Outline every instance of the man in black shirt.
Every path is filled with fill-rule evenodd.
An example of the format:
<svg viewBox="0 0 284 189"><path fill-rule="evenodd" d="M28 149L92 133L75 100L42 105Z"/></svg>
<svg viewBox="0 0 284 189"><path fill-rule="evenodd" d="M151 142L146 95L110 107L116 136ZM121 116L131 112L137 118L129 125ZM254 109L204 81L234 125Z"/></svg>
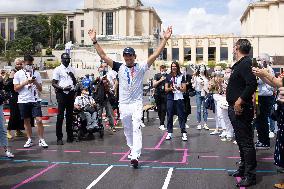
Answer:
<svg viewBox="0 0 284 189"><path fill-rule="evenodd" d="M253 106L252 97L257 88L257 81L255 77L252 72L252 62L248 55L250 51L251 47L250 42L246 39L239 39L236 44L234 48L234 54L237 61L232 68L232 73L229 80L226 93L226 98L229 104L228 112L230 120L233 126L237 143L239 147L241 160L240 165L237 171L229 174L231 176L238 177L242 177L242 180L236 185L239 187L245 187L257 184L256 183L256 178L255 169L257 164L256 159L256 153L253 139L254 135L254 130L252 126L252 122L254 115L254 111Z"/></svg>
<svg viewBox="0 0 284 189"><path fill-rule="evenodd" d="M161 65L160 68L160 73L158 73L154 76L153 87L155 88L155 92L154 96L157 107L158 114L160 122L160 126L159 129L164 130L166 130L165 125L164 127L165 118L167 110L167 96L165 90L165 80L168 74L166 72L166 67L165 65Z"/></svg>

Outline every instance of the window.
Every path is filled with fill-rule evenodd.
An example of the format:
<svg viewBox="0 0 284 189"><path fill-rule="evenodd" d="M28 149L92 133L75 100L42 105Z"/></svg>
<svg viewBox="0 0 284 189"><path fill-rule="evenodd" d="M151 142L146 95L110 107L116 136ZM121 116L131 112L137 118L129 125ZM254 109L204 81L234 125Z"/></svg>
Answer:
<svg viewBox="0 0 284 189"><path fill-rule="evenodd" d="M191 48L184 48L184 61L191 61Z"/></svg>
<svg viewBox="0 0 284 189"><path fill-rule="evenodd" d="M84 45L84 40L81 40L81 45Z"/></svg>
<svg viewBox="0 0 284 189"><path fill-rule="evenodd" d="M220 60L223 61L227 61L228 59L228 47L221 47L220 50Z"/></svg>
<svg viewBox="0 0 284 189"><path fill-rule="evenodd" d="M211 61L216 61L216 47L209 47L208 50L208 60Z"/></svg>
<svg viewBox="0 0 284 189"><path fill-rule="evenodd" d="M81 37L84 38L84 30L81 30Z"/></svg>
<svg viewBox="0 0 284 189"><path fill-rule="evenodd" d="M14 19L9 19L8 24L9 38L9 40L14 40Z"/></svg>
<svg viewBox="0 0 284 189"><path fill-rule="evenodd" d="M1 37L5 39L6 37L6 31L5 33L6 29L5 24L5 19L0 19L0 33Z"/></svg>
<svg viewBox="0 0 284 189"><path fill-rule="evenodd" d="M167 48L164 48L162 54L162 60L165 60L166 62L167 58Z"/></svg>
<svg viewBox="0 0 284 189"><path fill-rule="evenodd" d="M200 48L196 48L196 61L199 62L203 61L203 48L202 47Z"/></svg>
<svg viewBox="0 0 284 189"><path fill-rule="evenodd" d="M107 12L106 15L106 35L113 35L113 12Z"/></svg>
<svg viewBox="0 0 284 189"><path fill-rule="evenodd" d="M72 21L70 21L69 24L70 27L69 38L73 43L74 41L74 22Z"/></svg>
<svg viewBox="0 0 284 189"><path fill-rule="evenodd" d="M81 27L84 27L84 20L81 20Z"/></svg>
<svg viewBox="0 0 284 189"><path fill-rule="evenodd" d="M177 60L178 62L179 58L179 48L172 48L172 59L173 61Z"/></svg>
<svg viewBox="0 0 284 189"><path fill-rule="evenodd" d="M153 53L153 48L149 48L148 51L148 57L152 55Z"/></svg>

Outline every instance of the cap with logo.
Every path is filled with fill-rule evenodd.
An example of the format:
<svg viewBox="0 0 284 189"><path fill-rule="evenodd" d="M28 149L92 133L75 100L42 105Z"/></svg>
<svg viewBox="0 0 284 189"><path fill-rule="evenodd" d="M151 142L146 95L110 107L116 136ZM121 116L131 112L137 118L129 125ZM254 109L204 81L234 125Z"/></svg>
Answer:
<svg viewBox="0 0 284 189"><path fill-rule="evenodd" d="M61 59L71 59L69 54L68 53L64 53L61 55Z"/></svg>
<svg viewBox="0 0 284 189"><path fill-rule="evenodd" d="M135 55L135 51L132 47L128 47L124 49L123 54Z"/></svg>

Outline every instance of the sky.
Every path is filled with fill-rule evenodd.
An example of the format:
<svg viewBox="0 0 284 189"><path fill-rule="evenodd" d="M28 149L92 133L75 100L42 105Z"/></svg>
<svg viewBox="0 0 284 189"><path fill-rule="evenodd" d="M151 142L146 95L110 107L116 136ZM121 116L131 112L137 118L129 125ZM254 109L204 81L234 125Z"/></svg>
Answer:
<svg viewBox="0 0 284 189"><path fill-rule="evenodd" d="M142 3L146 6L154 7L163 22L162 27L173 26L174 34L198 35L209 34L228 34L232 33L236 34L240 34L240 18L243 13L250 2L255 0L142 0ZM29 11L31 10L36 11L59 10L73 10L83 8L84 4L84 0L7 0L0 0L0 12L19 11Z"/></svg>

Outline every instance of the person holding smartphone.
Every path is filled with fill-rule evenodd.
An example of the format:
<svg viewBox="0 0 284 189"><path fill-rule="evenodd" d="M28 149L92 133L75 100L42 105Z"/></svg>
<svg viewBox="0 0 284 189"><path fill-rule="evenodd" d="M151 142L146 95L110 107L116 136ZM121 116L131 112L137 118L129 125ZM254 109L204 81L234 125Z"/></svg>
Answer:
<svg viewBox="0 0 284 189"><path fill-rule="evenodd" d="M70 65L69 67L70 61L70 55L67 53L63 53L61 56L61 60L62 64L60 66L56 67L53 73L53 78L52 85L55 89L57 102L58 102L58 110L59 112L57 116L56 128L57 144L58 145L62 145L64 144L62 139L63 137L62 128L64 117L64 113L66 109L66 125L67 139L67 143L72 143L74 139L73 134L72 126L73 118L73 113L75 97L75 88L76 84L75 71Z"/></svg>
<svg viewBox="0 0 284 189"><path fill-rule="evenodd" d="M32 135L31 118L35 118L37 124L39 140L39 146L45 148L49 148L45 141L43 137L44 133L44 129L42 121L42 113L40 101L39 94L42 90L42 81L39 72L35 71L33 65L34 58L30 55L24 55L23 69L15 73L13 81L14 87L15 92L19 92L18 98L18 102L21 118L24 119L24 125L28 139L23 148L30 148L33 144Z"/></svg>

